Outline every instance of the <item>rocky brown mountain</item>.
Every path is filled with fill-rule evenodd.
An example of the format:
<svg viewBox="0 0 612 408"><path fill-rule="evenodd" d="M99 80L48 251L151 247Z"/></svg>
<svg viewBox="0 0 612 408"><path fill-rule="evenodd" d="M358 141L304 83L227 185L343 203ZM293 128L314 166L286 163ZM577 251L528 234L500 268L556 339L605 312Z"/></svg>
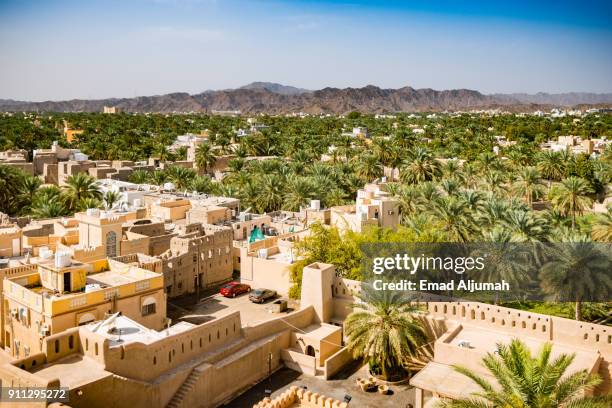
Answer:
<svg viewBox="0 0 612 408"><path fill-rule="evenodd" d="M35 102L28 102L9 100L0 100L0 111L16 111L101 112L104 106L116 106L122 108L127 112L204 112L237 110L247 114L262 113L277 114L295 112L320 113L346 113L352 111L371 113L413 112L501 108L516 111L531 111L556 105L565 105L597 103L612 103L612 94L588 94L578 93L549 95L540 93L529 97L524 94L508 95L504 94L486 95L474 90L464 89L447 90L417 89L406 87L395 89L385 89L370 85L362 88L328 88L312 91L277 84L257 82L238 89L208 91L198 94L178 93L130 98L116 98L96 100L78 100Z"/></svg>

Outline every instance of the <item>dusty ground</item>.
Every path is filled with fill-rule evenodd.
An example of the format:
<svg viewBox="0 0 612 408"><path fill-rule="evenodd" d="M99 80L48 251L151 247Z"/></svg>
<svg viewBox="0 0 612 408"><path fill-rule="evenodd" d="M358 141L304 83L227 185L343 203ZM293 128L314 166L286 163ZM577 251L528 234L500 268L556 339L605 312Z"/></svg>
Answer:
<svg viewBox="0 0 612 408"><path fill-rule="evenodd" d="M282 315L269 313L268 309L273 300L269 300L263 304L256 304L249 301L248 294L243 294L235 298L226 298L222 296L216 291L208 291L196 304L196 298L192 296L188 298L172 299L168 300L168 316L172 319L173 323L183 320L188 321L195 324L199 324L227 315L236 311L240 312L243 326L256 324ZM300 306L291 301L289 305L290 311Z"/></svg>
<svg viewBox="0 0 612 408"><path fill-rule="evenodd" d="M318 378L304 375L284 367L273 374L271 378L258 383L241 395L225 405L226 408L250 408L266 396L266 389L272 390L272 399L293 385L300 387L306 386L310 390L342 401L345 395L351 395L350 406L354 408L407 408L410 404L414 405L414 389L406 385L398 386L391 386L392 395L382 395L375 392L369 393L363 392L356 384L356 377L367 377L367 368L357 363L346 368L333 379L328 381Z"/></svg>

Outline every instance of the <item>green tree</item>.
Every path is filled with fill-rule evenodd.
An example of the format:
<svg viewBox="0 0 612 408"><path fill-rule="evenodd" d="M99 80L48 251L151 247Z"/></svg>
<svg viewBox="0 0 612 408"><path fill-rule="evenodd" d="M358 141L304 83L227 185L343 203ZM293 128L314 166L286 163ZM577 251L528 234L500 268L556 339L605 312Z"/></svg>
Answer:
<svg viewBox="0 0 612 408"><path fill-rule="evenodd" d="M116 203L121 199L121 197L119 193L115 191L109 190L104 194L103 199L104 204L106 209L111 209L114 205Z"/></svg>
<svg viewBox="0 0 612 408"><path fill-rule="evenodd" d="M593 240L597 241L606 242L612 242L612 210L608 210L606 213L600 214L596 217L593 223L592 230L592 236Z"/></svg>
<svg viewBox="0 0 612 408"><path fill-rule="evenodd" d="M22 183L20 187L20 196L18 197L24 206L21 212L26 214L30 209L35 197L38 190L41 186L42 182L40 178L33 176L27 176L23 178Z"/></svg>
<svg viewBox="0 0 612 408"><path fill-rule="evenodd" d="M593 192L586 180L572 176L561 181L561 183L553 187L550 193L551 200L553 207L566 216L571 216L572 222L572 228L576 229L576 215L582 213L591 206L592 201L587 195Z"/></svg>
<svg viewBox="0 0 612 408"><path fill-rule="evenodd" d="M364 285L359 297L363 301L354 305L355 310L345 319L345 334L348 339L347 346L355 358L365 359L373 370L379 370L383 378L388 379L403 377L407 374L407 360L416 354L418 349L426 343L426 336L421 321L414 318L415 308L410 305L409 300L403 292L387 291L378 291Z"/></svg>
<svg viewBox="0 0 612 408"><path fill-rule="evenodd" d="M196 147L195 158L195 162L198 168L202 170L205 174L208 173L209 169L217 160L213 146L206 142L200 144Z"/></svg>
<svg viewBox="0 0 612 408"><path fill-rule="evenodd" d="M93 199L102 200L102 194L98 187L94 178L84 173L78 173L68 177L66 184L63 188L63 197L67 208L71 211L79 211L80 203L83 199Z"/></svg>
<svg viewBox="0 0 612 408"><path fill-rule="evenodd" d="M148 181L150 173L144 170L136 170L130 174L129 179L130 182L138 184L144 184Z"/></svg>
<svg viewBox="0 0 612 408"><path fill-rule="evenodd" d="M400 170L400 177L401 181L410 184L417 184L426 181L431 181L440 174L440 168L439 164L432 156L428 150L421 148L417 148L411 158L408 158Z"/></svg>
<svg viewBox="0 0 612 408"><path fill-rule="evenodd" d="M307 177L294 176L287 179L286 192L284 195L283 209L291 211L299 211L301 207L305 206L309 203L310 199L314 198L314 193L315 189L311 180Z"/></svg>
<svg viewBox="0 0 612 408"><path fill-rule="evenodd" d="M540 279L542 290L549 296L551 301L575 301L575 320L582 320L581 306L583 302L599 299L607 299L612 290L612 280L609 274L611 261L610 256L601 249L601 244L591 243L586 236L574 236L568 238L575 242L567 242L546 246L544 252L548 259L540 271Z"/></svg>
<svg viewBox="0 0 612 408"><path fill-rule="evenodd" d="M536 356L532 356L528 347L518 339L513 339L509 345L498 344L495 353L488 353L482 360L483 365L496 380L496 385L490 382L475 371L456 365L455 370L469 378L479 386L482 391L475 393L471 398L438 403L438 407L443 408L597 408L607 408L612 401L610 396L597 398L582 396L585 391L589 391L602 382L597 375L590 374L584 370L572 373L565 373L576 355L562 354L553 359L551 355L552 347L550 343L545 344Z"/></svg>
<svg viewBox="0 0 612 408"><path fill-rule="evenodd" d="M23 181L26 177L26 174L16 168L8 166L0 165L0 211L9 215L14 215L20 210L22 202L18 199L22 191Z"/></svg>
<svg viewBox="0 0 612 408"><path fill-rule="evenodd" d="M542 184L540 180L540 172L534 167L525 167L519 171L517 179L513 186L514 193L522 197L530 208L533 208L533 200L539 198L543 192Z"/></svg>

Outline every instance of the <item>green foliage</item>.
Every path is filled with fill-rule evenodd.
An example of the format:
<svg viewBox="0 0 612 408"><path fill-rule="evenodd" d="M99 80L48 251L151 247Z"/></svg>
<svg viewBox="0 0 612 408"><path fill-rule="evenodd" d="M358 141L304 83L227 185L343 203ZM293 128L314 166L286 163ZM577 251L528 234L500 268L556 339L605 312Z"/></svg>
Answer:
<svg viewBox="0 0 612 408"><path fill-rule="evenodd" d="M426 343L426 335L420 320L416 319L412 314L418 310L410 305L409 301L402 292L378 291L366 286L359 296L362 302L354 305L355 310L344 321L345 333L348 339L347 347L356 359L360 358L369 362L370 367L379 369L383 379L396 380L403 377L407 374L408 359L416 354L419 348Z"/></svg>
<svg viewBox="0 0 612 408"><path fill-rule="evenodd" d="M598 375L589 373L585 370L570 373L566 373L575 358L575 354L563 354L552 358L552 344L546 343L537 355L533 357L526 344L515 338L509 345L498 344L495 353L487 353L481 363L495 379L495 385L474 371L461 366L454 366L456 371L466 376L479 386L481 391L474 393L472 398L440 402L437 406L441 408L487 408L492 407L523 408L527 407L538 408L547 408L558 407L563 408L578 407L601 408L609 407L612 402L612 396L596 397L584 396L585 391L589 391L602 382Z"/></svg>
<svg viewBox="0 0 612 408"><path fill-rule="evenodd" d="M296 250L301 258L290 266L291 279L294 284L290 297L299 298L303 267L314 262L330 263L336 266L336 274L342 277L355 280L363 280L364 278L361 268L361 263L363 256L361 245L372 243L389 242L441 242L445 240L444 236L435 232L434 226L418 232L408 228L400 227L396 230L371 227L361 233L350 231L342 232L337 228L324 226L316 222L310 226L311 235L296 243Z"/></svg>

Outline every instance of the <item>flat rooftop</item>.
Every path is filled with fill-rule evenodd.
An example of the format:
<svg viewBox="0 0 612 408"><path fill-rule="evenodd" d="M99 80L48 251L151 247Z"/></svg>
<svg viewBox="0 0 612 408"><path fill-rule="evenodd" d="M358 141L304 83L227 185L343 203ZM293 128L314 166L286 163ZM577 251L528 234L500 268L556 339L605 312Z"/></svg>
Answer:
<svg viewBox="0 0 612 408"><path fill-rule="evenodd" d="M226 316L237 311L240 312L241 321L243 326L254 325L265 321L284 316L287 313L273 313L268 310L274 301L270 300L263 304L257 304L250 302L247 293L233 298L226 298L218 294L213 295L201 300L196 304L181 303L179 299L168 299L168 313L173 321L187 321L199 324ZM299 303L289 299L288 306L291 311L299 309Z"/></svg>
<svg viewBox="0 0 612 408"><path fill-rule="evenodd" d="M137 343L150 344L162 339L186 331L195 325L187 322L180 322L177 324L159 332L145 327L134 321L124 316L113 316L103 321L91 323L85 326L83 330L88 330L109 339L109 347L115 347L131 343Z"/></svg>
<svg viewBox="0 0 612 408"><path fill-rule="evenodd" d="M105 370L101 364L88 357L77 354L73 354L57 361L30 369L30 372L47 380L57 379L61 378L61 385L73 389L102 379L113 375L112 373Z"/></svg>
<svg viewBox="0 0 612 408"><path fill-rule="evenodd" d="M117 286L152 278L159 276L160 274L139 268L131 266L123 270L111 270L92 274L87 276L87 284L98 284L106 286Z"/></svg>
<svg viewBox="0 0 612 408"><path fill-rule="evenodd" d="M521 333L514 335L498 331L488 330L480 327L472 326L462 326L461 330L451 339L447 343L459 347L459 343L463 341L469 341L471 350L479 350L492 353L496 350L497 343L508 344L517 337L529 347L533 354L537 353L543 346L546 342L542 340L528 337ZM581 370L585 370L590 371L597 363L600 356L596 350L589 351L558 344L553 342L552 346L551 358L555 358L562 354L575 354L576 356L573 362L568 368L568 372L573 372ZM454 362L448 362L450 365Z"/></svg>
<svg viewBox="0 0 612 408"><path fill-rule="evenodd" d="M319 324L314 324L307 327L301 330L301 334L305 335L312 338L323 339L336 332L341 331L341 327L324 323Z"/></svg>
<svg viewBox="0 0 612 408"><path fill-rule="evenodd" d="M434 391L445 396L456 398L463 398L468 397L473 393L482 391L478 385L469 378L459 373L450 365L435 362L431 362L410 379L410 385L419 388ZM496 384L494 377L483 373L479 373L482 377L490 383Z"/></svg>

